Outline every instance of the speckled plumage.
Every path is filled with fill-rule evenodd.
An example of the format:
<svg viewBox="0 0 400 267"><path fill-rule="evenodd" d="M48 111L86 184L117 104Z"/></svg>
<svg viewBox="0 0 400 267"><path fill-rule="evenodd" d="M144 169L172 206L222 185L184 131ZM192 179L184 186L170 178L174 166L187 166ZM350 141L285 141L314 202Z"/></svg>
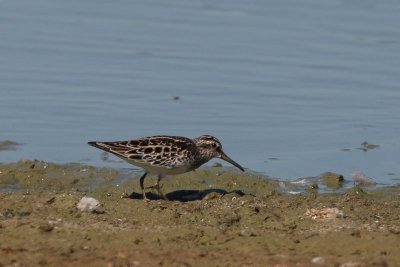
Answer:
<svg viewBox="0 0 400 267"><path fill-rule="evenodd" d="M140 179L140 183L144 199L146 199L143 183L147 174L150 173L158 175L157 184L150 188L156 188L161 196L165 198L160 190L159 181L166 175L180 174L194 170L215 157L223 159L244 171L242 167L227 156L222 150L222 146L218 139L209 135L205 135L192 139L184 137L159 135L159 136L144 137L139 139L126 141L104 142L93 141L87 143L90 145L111 153L123 159L132 164L145 169L145 173Z"/></svg>

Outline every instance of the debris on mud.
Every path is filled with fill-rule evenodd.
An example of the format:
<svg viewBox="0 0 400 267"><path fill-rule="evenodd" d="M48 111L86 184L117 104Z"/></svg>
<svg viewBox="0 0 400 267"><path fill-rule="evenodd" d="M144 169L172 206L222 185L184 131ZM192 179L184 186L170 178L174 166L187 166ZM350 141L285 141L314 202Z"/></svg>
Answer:
<svg viewBox="0 0 400 267"><path fill-rule="evenodd" d="M340 218L344 218L345 216L343 212L337 208L330 208L316 209L312 208L307 210L305 214L305 215L312 218L313 219L329 219Z"/></svg>

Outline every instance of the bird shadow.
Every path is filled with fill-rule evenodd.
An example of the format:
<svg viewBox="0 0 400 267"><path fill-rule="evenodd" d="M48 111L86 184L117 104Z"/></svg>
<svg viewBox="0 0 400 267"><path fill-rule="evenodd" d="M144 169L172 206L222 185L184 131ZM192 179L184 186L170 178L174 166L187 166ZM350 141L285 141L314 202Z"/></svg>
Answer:
<svg viewBox="0 0 400 267"><path fill-rule="evenodd" d="M221 197L227 194L235 193L240 196L247 195L241 190L237 190L227 191L223 189L208 189L204 190L177 190L166 194L167 199L171 201L189 202L192 201L201 200L205 198L208 194L212 193L216 193L221 195ZM149 200L162 200L162 196L147 191L146 195ZM143 199L143 195L141 193L133 192L127 198L134 199Z"/></svg>

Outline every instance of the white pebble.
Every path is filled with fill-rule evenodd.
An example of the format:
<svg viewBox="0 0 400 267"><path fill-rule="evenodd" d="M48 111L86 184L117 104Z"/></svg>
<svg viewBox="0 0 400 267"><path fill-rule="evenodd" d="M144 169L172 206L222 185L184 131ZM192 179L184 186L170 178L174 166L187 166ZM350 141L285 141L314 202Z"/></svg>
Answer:
<svg viewBox="0 0 400 267"><path fill-rule="evenodd" d="M346 262L348 263L344 263L339 266L341 267L360 267L365 266L361 263L357 262Z"/></svg>
<svg viewBox="0 0 400 267"><path fill-rule="evenodd" d="M314 257L311 261L312 263L317 264L323 264L325 263L325 259L322 257Z"/></svg>
<svg viewBox="0 0 400 267"><path fill-rule="evenodd" d="M77 204L77 207L80 211L85 212L92 212L96 210L99 206L99 202L95 198L89 197L84 196Z"/></svg>

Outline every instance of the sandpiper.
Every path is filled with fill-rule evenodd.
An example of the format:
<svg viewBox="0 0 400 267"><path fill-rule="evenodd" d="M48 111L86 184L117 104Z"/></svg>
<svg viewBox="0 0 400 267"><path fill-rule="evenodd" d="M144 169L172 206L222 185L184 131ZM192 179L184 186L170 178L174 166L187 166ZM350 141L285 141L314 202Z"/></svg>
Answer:
<svg viewBox="0 0 400 267"><path fill-rule="evenodd" d="M209 135L203 135L193 139L177 136L172 136L161 135L157 136L144 137L139 139L126 141L102 142L92 141L87 144L111 153L136 166L143 168L145 172L140 178L140 185L144 200L148 200L144 189L155 188L163 199L167 199L161 191L160 184L161 179L167 175L172 175L185 173L196 169L213 158L220 158L230 163L244 172L244 168L230 158L223 152L221 142L216 138ZM144 188L144 179L148 173L157 175L158 179L154 186Z"/></svg>

